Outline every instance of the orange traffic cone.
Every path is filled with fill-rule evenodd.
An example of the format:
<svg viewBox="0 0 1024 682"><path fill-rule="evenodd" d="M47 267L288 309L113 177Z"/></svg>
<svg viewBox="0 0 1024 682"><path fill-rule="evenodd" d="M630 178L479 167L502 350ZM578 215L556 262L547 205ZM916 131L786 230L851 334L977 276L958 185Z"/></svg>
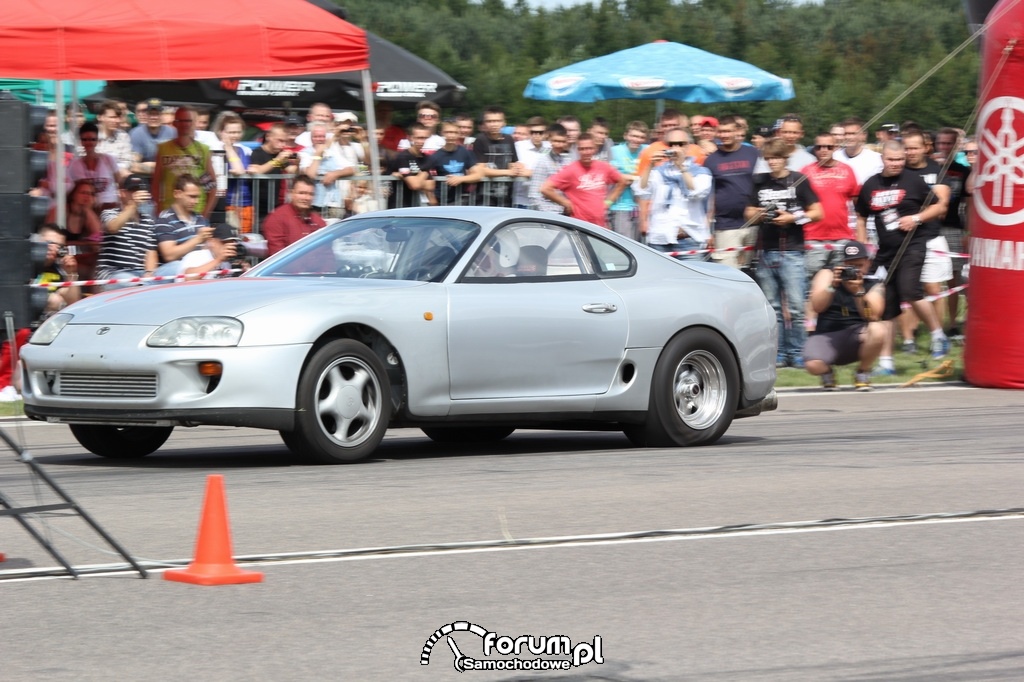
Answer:
<svg viewBox="0 0 1024 682"><path fill-rule="evenodd" d="M186 569L167 571L163 574L164 579L201 585L220 585L262 582L264 573L239 569L233 562L230 533L222 475L209 475L196 546L195 559Z"/></svg>

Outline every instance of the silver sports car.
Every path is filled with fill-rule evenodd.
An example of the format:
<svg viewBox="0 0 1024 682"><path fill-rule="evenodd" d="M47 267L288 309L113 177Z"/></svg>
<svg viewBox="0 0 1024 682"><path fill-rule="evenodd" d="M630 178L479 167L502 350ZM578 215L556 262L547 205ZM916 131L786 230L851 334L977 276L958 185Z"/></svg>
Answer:
<svg viewBox="0 0 1024 682"><path fill-rule="evenodd" d="M593 225L548 213L490 208L454 207L381 211L335 223L312 234L238 278L135 288L92 296L47 319L22 351L25 411L31 418L67 424L85 449L105 457L140 457L159 449L175 426L232 425L278 430L290 450L303 459L323 463L351 462L371 456L389 427L417 427L436 441L501 440L517 428L620 430L637 446L682 446L714 443L736 418L775 408L776 317L757 285L745 275L722 265L679 261Z"/></svg>

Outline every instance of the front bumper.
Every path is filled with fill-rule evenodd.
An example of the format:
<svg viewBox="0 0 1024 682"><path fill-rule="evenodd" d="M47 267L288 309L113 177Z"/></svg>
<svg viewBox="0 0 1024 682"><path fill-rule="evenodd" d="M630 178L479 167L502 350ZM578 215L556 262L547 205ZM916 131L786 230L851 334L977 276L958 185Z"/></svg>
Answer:
<svg viewBox="0 0 1024 682"><path fill-rule="evenodd" d="M23 395L27 417L64 423L225 425L248 426L287 430L293 423L297 382L312 344L301 344L200 348L149 348L144 343L155 328L136 325L108 326L102 335L100 325L68 325L50 346L27 345L22 349ZM219 377L204 376L198 369L202 362L220 362L221 370Z"/></svg>

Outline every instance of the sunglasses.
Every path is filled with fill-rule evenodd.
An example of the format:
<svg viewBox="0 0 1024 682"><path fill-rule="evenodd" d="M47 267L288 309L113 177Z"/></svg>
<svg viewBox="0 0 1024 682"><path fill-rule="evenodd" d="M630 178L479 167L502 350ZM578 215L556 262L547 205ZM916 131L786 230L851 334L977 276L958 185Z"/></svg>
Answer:
<svg viewBox="0 0 1024 682"><path fill-rule="evenodd" d="M421 113L417 115L419 116L417 117L422 118L434 119L439 118L438 114L434 113Z"/></svg>
<svg viewBox="0 0 1024 682"><path fill-rule="evenodd" d="M671 141L666 143L668 146L673 147L683 147L688 145L688 143L684 141Z"/></svg>
<svg viewBox="0 0 1024 682"><path fill-rule="evenodd" d="M975 154L979 153L979 149L966 149L964 150L965 154Z"/></svg>
<svg viewBox="0 0 1024 682"><path fill-rule="evenodd" d="M834 150L836 147L836 145L815 145L815 150Z"/></svg>
<svg viewBox="0 0 1024 682"><path fill-rule="evenodd" d="M541 129L537 130L530 130L530 134L545 134L546 130L544 129Z"/></svg>
<svg viewBox="0 0 1024 682"><path fill-rule="evenodd" d="M98 138L94 136L89 136L87 137L81 137L80 140L82 142L97 142Z"/></svg>

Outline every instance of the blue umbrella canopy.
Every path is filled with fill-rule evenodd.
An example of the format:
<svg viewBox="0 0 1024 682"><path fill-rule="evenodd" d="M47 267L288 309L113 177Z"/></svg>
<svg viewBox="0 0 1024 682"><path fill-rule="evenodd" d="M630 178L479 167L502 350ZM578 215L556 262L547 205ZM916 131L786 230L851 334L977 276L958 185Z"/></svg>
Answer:
<svg viewBox="0 0 1024 682"><path fill-rule="evenodd" d="M724 57L680 43L658 41L566 66L530 79L523 95L533 99L572 102L592 102L611 99L638 99L669 100L702 103L743 101L788 100L795 96L791 80L779 77L745 62Z"/></svg>

